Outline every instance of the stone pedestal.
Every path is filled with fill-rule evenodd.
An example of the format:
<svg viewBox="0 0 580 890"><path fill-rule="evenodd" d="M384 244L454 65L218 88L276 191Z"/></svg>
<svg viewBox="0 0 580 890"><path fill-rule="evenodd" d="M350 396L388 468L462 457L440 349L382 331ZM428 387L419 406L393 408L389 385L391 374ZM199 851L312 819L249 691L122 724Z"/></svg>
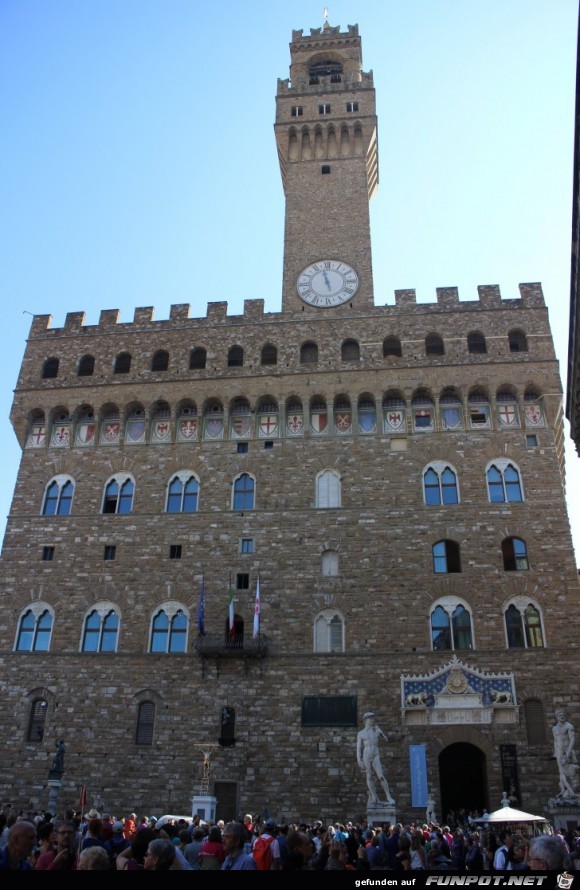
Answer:
<svg viewBox="0 0 580 890"><path fill-rule="evenodd" d="M580 798L571 799L551 798L548 803L549 818L552 825L556 828L561 828L565 830L576 827L580 822Z"/></svg>
<svg viewBox="0 0 580 890"><path fill-rule="evenodd" d="M388 804L387 802L380 802L370 803L367 806L367 819L369 826L381 825L384 822L396 823L396 813L395 804Z"/></svg>
<svg viewBox="0 0 580 890"><path fill-rule="evenodd" d="M217 801L216 797L208 795L194 795L192 798L192 817L198 815L203 821L208 822L215 823Z"/></svg>
<svg viewBox="0 0 580 890"><path fill-rule="evenodd" d="M49 778L48 781L49 793L47 810L52 814L56 815L57 811L59 791L62 785L62 779Z"/></svg>

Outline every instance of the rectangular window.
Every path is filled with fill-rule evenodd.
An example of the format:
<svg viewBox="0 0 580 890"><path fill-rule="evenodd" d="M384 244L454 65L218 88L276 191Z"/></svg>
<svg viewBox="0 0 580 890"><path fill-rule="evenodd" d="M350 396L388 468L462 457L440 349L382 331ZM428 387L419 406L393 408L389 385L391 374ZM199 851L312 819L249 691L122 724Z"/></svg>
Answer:
<svg viewBox="0 0 580 890"><path fill-rule="evenodd" d="M55 547L53 546L44 546L42 553L42 561L52 561L54 557Z"/></svg>
<svg viewBox="0 0 580 890"><path fill-rule="evenodd" d="M236 590L249 590L249 573L237 573L236 578Z"/></svg>
<svg viewBox="0 0 580 890"><path fill-rule="evenodd" d="M182 545L170 545L169 552L169 559L181 559L182 555Z"/></svg>
<svg viewBox="0 0 580 890"><path fill-rule="evenodd" d="M303 107L301 106L293 106L291 110L291 116L294 117L302 116L303 114Z"/></svg>
<svg viewBox="0 0 580 890"><path fill-rule="evenodd" d="M357 696L305 696L302 701L302 726L357 726Z"/></svg>
<svg viewBox="0 0 580 890"><path fill-rule="evenodd" d="M240 542L240 553L245 554L252 554L254 551L254 540L251 538L242 538Z"/></svg>
<svg viewBox="0 0 580 890"><path fill-rule="evenodd" d="M331 169L330 165L322 165L321 168L321 174L324 175L328 175L331 173Z"/></svg>
<svg viewBox="0 0 580 890"><path fill-rule="evenodd" d="M537 447L538 443L537 435L531 434L530 435L526 435L526 444L527 448L533 448Z"/></svg>
<svg viewBox="0 0 580 890"><path fill-rule="evenodd" d="M237 443L237 453L240 454L244 454L248 452L248 443L244 442L241 442Z"/></svg>
<svg viewBox="0 0 580 890"><path fill-rule="evenodd" d="M105 561L110 561L115 560L116 556L116 546L112 545L105 545L104 550L104 555L103 557Z"/></svg>
<svg viewBox="0 0 580 890"><path fill-rule="evenodd" d="M331 108L330 104L320 104L318 108L320 116L321 115L326 115L331 113Z"/></svg>
<svg viewBox="0 0 580 890"><path fill-rule="evenodd" d="M268 440L264 442L264 448L267 449L273 449L274 445L274 443L272 440Z"/></svg>
<svg viewBox="0 0 580 890"><path fill-rule="evenodd" d="M359 103L357 102L347 102L346 105L346 111L349 112L358 112L359 108Z"/></svg>

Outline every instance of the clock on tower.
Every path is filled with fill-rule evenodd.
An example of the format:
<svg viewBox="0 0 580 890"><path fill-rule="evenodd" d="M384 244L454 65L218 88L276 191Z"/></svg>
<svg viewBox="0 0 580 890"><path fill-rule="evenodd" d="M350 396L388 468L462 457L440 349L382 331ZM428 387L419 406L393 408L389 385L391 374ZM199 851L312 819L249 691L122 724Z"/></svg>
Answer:
<svg viewBox="0 0 580 890"><path fill-rule="evenodd" d="M341 313L368 309L374 305L373 294L369 204L378 182L377 120L372 72L363 72L361 42L356 24L344 32L326 23L321 29L312 29L308 37L298 30L292 34L290 80L278 80L275 132L286 200L282 309L284 313Z"/></svg>

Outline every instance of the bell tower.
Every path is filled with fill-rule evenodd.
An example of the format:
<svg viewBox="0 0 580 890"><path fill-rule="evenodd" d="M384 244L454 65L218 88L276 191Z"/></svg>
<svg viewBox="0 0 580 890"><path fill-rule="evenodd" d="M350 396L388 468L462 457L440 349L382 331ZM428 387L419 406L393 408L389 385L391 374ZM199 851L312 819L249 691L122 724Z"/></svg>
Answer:
<svg viewBox="0 0 580 890"><path fill-rule="evenodd" d="M292 32L290 80L278 80L275 132L286 201L282 312L290 314L346 314L374 307L373 292L369 202L378 184L377 124L373 74L362 70L362 49L357 24L343 32L327 23L322 28L312 29L308 37L301 30Z"/></svg>

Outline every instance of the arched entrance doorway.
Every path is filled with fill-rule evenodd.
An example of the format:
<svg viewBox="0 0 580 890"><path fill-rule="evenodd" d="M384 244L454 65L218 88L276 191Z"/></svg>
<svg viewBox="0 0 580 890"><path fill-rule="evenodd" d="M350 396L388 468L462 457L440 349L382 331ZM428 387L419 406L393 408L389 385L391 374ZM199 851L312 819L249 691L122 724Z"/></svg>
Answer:
<svg viewBox="0 0 580 890"><path fill-rule="evenodd" d="M464 807L467 812L476 809L481 813L488 805L486 758L482 750L474 745L467 743L453 743L444 748L439 755L439 769L441 800L441 819L446 822L448 813L452 810L456 812Z"/></svg>

